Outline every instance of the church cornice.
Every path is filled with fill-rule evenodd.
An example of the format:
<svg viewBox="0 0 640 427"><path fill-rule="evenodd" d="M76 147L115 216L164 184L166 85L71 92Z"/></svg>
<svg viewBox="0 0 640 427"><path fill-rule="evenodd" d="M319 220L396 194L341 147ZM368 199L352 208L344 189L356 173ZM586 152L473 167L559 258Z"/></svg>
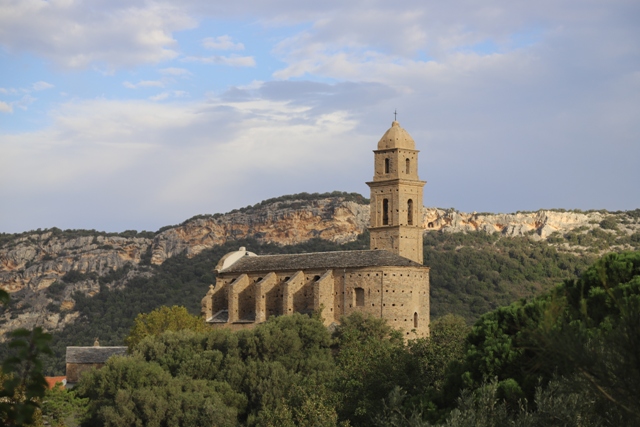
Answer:
<svg viewBox="0 0 640 427"><path fill-rule="evenodd" d="M420 150L405 148L387 148L385 149L381 149L373 150L374 153L397 152L402 151L414 153L418 153L421 151Z"/></svg>
<svg viewBox="0 0 640 427"><path fill-rule="evenodd" d="M378 187L390 185L404 185L416 187L423 187L428 181L400 179L396 178L395 179L377 180L371 181L365 183L370 187Z"/></svg>

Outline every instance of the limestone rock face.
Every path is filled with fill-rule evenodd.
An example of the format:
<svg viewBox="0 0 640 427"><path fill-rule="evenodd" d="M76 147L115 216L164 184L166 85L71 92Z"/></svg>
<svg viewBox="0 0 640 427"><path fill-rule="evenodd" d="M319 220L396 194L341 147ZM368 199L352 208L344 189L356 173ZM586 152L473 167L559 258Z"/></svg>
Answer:
<svg viewBox="0 0 640 427"><path fill-rule="evenodd" d="M96 236L89 236L70 238L63 235L54 235L50 232L40 234L35 233L22 237L0 248L0 287L11 293L27 288L34 291L46 288L71 270L86 273L96 272L99 276L120 268L129 263L139 263L141 257L152 243L151 239Z"/></svg>
<svg viewBox="0 0 640 427"><path fill-rule="evenodd" d="M364 231L368 224L368 206L349 201L338 197L309 201L297 201L277 202L253 209L249 212L238 212L187 221L181 225L161 232L153 239L138 237L128 238L116 236L96 236L68 237L67 233L30 233L0 247L0 287L12 293L25 289L36 291L46 288L69 272L94 273L101 276L130 264L137 265L148 251L152 252L151 263L160 264L170 257L184 253L191 257L204 250L231 240L252 237L260 241L285 245L300 243L317 238L343 243L354 240Z"/></svg>
<svg viewBox="0 0 640 427"><path fill-rule="evenodd" d="M261 242L288 245L304 242L316 238L342 243L355 240L368 226L369 218L369 206L349 201L330 198L310 201L294 201L278 202L247 212L236 212L217 217L202 218L193 220L159 234L154 241L151 262L159 265L166 259L178 254L185 253L189 256L193 256L205 249L222 244L230 240L252 237Z"/></svg>
<svg viewBox="0 0 640 427"><path fill-rule="evenodd" d="M75 321L79 313L71 311L75 303L71 296L76 290L89 295L95 295L100 288L97 278L124 267L128 264L138 264L153 242L149 238L126 238L115 236L91 235L75 237L73 233L49 232L42 233L28 233L0 247L0 287L11 293L14 306L11 310L5 310L0 316L0 342L6 332L19 328L32 328L40 325L46 330L58 330ZM45 290L71 272L76 272L80 274L72 283L63 283L62 288L57 291L59 301L55 301ZM51 303L60 306L58 310L51 310ZM82 276L92 274L91 278Z"/></svg>
<svg viewBox="0 0 640 427"><path fill-rule="evenodd" d="M423 221L425 230L441 230L445 232L462 232L483 231L489 233L499 233L511 237L528 235L535 240L545 239L555 232L565 233L579 227L595 228L608 215L600 212L592 212L584 213L541 210L536 212L507 214L463 213L451 209L447 210L435 208L425 208Z"/></svg>

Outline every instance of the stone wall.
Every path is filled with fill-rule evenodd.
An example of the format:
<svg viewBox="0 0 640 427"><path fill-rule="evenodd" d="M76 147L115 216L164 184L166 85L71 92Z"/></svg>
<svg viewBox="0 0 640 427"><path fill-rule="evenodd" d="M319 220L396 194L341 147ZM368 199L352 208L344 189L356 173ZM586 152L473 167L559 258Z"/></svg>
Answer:
<svg viewBox="0 0 640 427"><path fill-rule="evenodd" d="M429 332L429 269L425 267L371 267L339 270L315 270L291 272L251 273L233 275L221 273L215 287L211 288L203 300L203 316L215 327L228 327L241 324L255 324L266 321L269 317L296 313L307 313L322 310L323 321L327 326L355 312L362 312L387 319L392 327L403 330L407 338L428 336ZM221 310L229 310L228 318L212 318Z"/></svg>
<svg viewBox="0 0 640 427"><path fill-rule="evenodd" d="M104 363L66 363L66 373L67 383L72 383L74 384L78 382L82 374L93 369L99 369L104 366Z"/></svg>

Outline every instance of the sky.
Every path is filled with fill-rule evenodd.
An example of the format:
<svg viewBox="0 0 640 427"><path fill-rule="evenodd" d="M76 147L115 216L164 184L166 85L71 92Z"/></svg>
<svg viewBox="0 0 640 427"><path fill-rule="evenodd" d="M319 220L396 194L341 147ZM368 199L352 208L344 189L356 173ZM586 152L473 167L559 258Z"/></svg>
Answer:
<svg viewBox="0 0 640 427"><path fill-rule="evenodd" d="M406 1L180 0L0 0L0 232L11 233L51 227L113 231L150 230L181 222L197 214L222 213L285 194L342 191L368 194L373 172L373 150L397 113L398 122L412 135L420 152L419 176L425 181L424 205L470 212L516 212L550 208L627 210L640 208L640 3L636 0L424 0Z"/></svg>

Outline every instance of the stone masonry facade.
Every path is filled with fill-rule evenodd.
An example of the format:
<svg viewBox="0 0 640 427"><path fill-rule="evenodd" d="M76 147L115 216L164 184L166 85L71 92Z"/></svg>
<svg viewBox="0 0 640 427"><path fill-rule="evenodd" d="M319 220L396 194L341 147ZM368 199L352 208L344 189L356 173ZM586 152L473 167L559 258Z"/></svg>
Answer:
<svg viewBox="0 0 640 427"><path fill-rule="evenodd" d="M374 181L367 183L371 189L371 250L260 256L241 248L224 256L216 266L217 278L202 301L202 315L211 326L237 329L255 326L273 316L321 311L324 325L339 323L341 317L357 311L386 319L391 327L403 330L407 338L422 337L429 335L430 306L429 299L429 268L422 265L423 252L422 203L422 189L425 182L418 179L417 151L413 139L394 121L391 128L383 136L374 152Z"/></svg>

